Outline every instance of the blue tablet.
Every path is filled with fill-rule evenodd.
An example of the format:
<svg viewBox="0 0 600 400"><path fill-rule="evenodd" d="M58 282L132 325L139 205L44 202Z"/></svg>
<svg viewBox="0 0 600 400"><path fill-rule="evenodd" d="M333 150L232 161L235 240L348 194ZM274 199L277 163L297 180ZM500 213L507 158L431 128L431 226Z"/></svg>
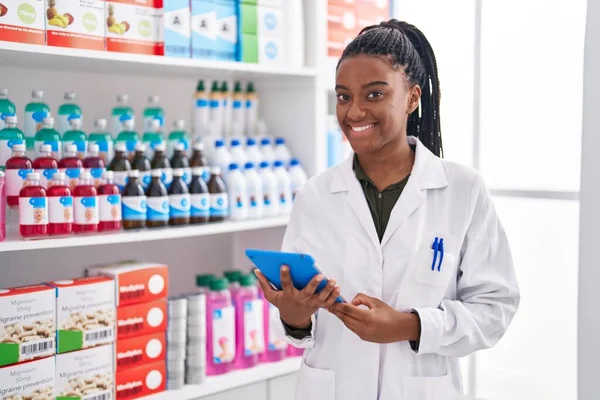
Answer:
<svg viewBox="0 0 600 400"><path fill-rule="evenodd" d="M306 287L313 277L321 273L315 264L314 260L311 256L304 254L278 252L253 249L249 249L245 252L247 256L277 290L282 290L280 275L280 270L283 265L288 265L293 285L296 289L301 290ZM316 293L320 292L326 285L328 281L325 277L316 289ZM346 302L340 295L335 302Z"/></svg>

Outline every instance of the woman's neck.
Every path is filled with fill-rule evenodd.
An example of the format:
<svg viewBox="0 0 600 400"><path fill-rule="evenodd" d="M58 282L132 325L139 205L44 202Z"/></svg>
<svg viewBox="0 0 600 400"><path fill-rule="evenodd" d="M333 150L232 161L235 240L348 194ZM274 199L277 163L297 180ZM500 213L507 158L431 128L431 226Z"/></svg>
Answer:
<svg viewBox="0 0 600 400"><path fill-rule="evenodd" d="M411 173L415 158L415 154L405 138L397 143L389 143L376 152L357 155L361 166L367 175L375 185L380 192L389 186L403 180Z"/></svg>

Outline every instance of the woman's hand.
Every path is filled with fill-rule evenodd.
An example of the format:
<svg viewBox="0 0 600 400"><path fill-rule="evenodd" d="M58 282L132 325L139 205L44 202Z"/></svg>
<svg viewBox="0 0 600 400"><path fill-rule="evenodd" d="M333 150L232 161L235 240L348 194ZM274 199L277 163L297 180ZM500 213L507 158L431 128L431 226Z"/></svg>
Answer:
<svg viewBox="0 0 600 400"><path fill-rule="evenodd" d="M327 309L340 319L344 324L364 341L383 344L409 340L417 341L420 336L420 322L418 316L410 313L399 312L380 300L360 293L354 298L351 303L335 303Z"/></svg>
<svg viewBox="0 0 600 400"><path fill-rule="evenodd" d="M319 308L323 308L331 306L339 295L340 289L334 280L330 280L323 290L319 293L314 293L318 286L325 277L320 274L315 276L305 288L301 290L297 290L293 285L288 266L282 266L280 274L282 286L282 291L274 290L266 278L259 270L254 270L257 278L267 300L279 309L281 319L288 325L294 328L303 329L311 326L311 317Z"/></svg>

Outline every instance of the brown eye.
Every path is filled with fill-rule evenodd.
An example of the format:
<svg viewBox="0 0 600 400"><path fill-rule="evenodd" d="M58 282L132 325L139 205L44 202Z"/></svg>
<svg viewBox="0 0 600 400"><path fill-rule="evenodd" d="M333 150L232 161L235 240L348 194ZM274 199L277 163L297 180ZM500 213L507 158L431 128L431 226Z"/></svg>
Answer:
<svg viewBox="0 0 600 400"><path fill-rule="evenodd" d="M367 98L371 99L378 98L384 95L383 94L383 93L379 91L376 91L368 93Z"/></svg>
<svg viewBox="0 0 600 400"><path fill-rule="evenodd" d="M349 100L349 96L345 94L338 94L337 96L337 100L340 102L344 102Z"/></svg>

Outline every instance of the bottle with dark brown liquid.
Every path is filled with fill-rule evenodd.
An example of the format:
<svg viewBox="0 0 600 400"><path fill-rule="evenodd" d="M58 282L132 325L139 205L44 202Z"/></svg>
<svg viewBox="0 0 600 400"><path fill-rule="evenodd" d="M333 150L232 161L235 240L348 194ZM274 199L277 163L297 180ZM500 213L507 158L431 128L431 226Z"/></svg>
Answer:
<svg viewBox="0 0 600 400"><path fill-rule="evenodd" d="M223 221L229 216L229 206L227 189L223 180L221 177L221 171L220 167L211 167L211 177L208 183L208 188L210 195L210 222Z"/></svg>
<svg viewBox="0 0 600 400"><path fill-rule="evenodd" d="M179 168L174 170L173 171L173 181L170 188L168 189L169 199L169 225L185 225L190 223L190 196L188 188L183 179L183 169Z"/></svg>
<svg viewBox="0 0 600 400"><path fill-rule="evenodd" d="M205 167L202 178L207 184L211 176L210 175L209 163L208 159L204 153L204 145L201 143L195 143L193 147L193 151L192 156L190 160L190 164L191 168L198 167Z"/></svg>
<svg viewBox="0 0 600 400"><path fill-rule="evenodd" d="M158 169L162 170L162 181L168 191L173 181L173 175L171 166L170 162L165 153L165 145L161 143L155 147L154 155L151 162L151 166L152 170Z"/></svg>
<svg viewBox="0 0 600 400"><path fill-rule="evenodd" d="M146 226L150 228L167 226L169 219L169 198L167 190L161 180L162 172L161 170L152 170L151 175L151 183L146 191L147 201L147 217Z"/></svg>
<svg viewBox="0 0 600 400"><path fill-rule="evenodd" d="M106 169L114 172L114 182L118 187L120 191L123 191L127 183L128 173L131 169L131 165L127 157L126 151L126 147L124 143L118 143L115 147L115 155Z"/></svg>
<svg viewBox="0 0 600 400"><path fill-rule="evenodd" d="M140 176L139 180L145 190L147 190L150 184L151 178L151 166L150 161L146 155L146 145L143 143L138 143L135 148L135 153L131 162L132 169L136 169L140 172Z"/></svg>
<svg viewBox="0 0 600 400"><path fill-rule="evenodd" d="M145 194L139 180L139 170L130 170L128 176L128 181L122 193L122 222L124 229L140 229L145 227L147 215L147 202Z"/></svg>
<svg viewBox="0 0 600 400"><path fill-rule="evenodd" d="M185 148L183 143L177 143L174 148L174 153L170 161L171 167L174 170L179 168L183 169L183 174L182 178L185 184L185 185L189 186L191 182L191 172L190 163L185 153Z"/></svg>
<svg viewBox="0 0 600 400"><path fill-rule="evenodd" d="M205 223L209 221L210 217L210 196L207 185L202 176L206 167L194 167L192 170L192 180L189 188L191 200L191 206L190 223L194 224Z"/></svg>

